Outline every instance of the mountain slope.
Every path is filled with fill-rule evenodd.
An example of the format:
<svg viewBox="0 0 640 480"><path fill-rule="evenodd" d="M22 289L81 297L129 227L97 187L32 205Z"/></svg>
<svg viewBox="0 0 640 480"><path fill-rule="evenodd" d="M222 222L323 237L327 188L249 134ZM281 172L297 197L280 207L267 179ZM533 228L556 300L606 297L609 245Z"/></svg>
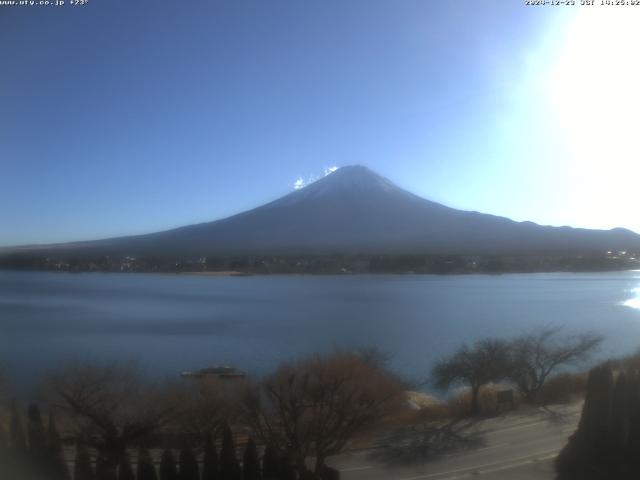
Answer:
<svg viewBox="0 0 640 480"><path fill-rule="evenodd" d="M424 199L404 190L364 166L344 167L306 187L255 209L220 220L152 234L78 243L29 248L29 252L87 255L122 255L203 256L217 254L348 253L476 253L527 254L600 253L610 250L640 250L640 236L626 229L594 230L540 226L530 222L516 222L502 217L453 209Z"/></svg>

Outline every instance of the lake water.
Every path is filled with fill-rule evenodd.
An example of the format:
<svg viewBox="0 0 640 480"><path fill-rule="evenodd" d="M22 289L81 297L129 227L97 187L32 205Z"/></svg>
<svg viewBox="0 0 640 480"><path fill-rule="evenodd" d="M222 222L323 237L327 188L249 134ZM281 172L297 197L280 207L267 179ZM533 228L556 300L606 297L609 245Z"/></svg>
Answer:
<svg viewBox="0 0 640 480"><path fill-rule="evenodd" d="M183 370L196 369L212 364L230 364L259 375L272 369L280 360L309 352L323 351L338 347L378 347L393 355L392 367L412 379L426 378L431 362L466 342L487 336L511 336L541 325L562 325L568 333L592 329L607 335L600 357L629 353L640 346L640 272L527 274L450 276L423 275L210 277L182 275L19 272L0 271L0 361L10 364L13 380L23 384L33 383L35 373L55 367L68 358L138 358L149 373L174 376Z"/></svg>

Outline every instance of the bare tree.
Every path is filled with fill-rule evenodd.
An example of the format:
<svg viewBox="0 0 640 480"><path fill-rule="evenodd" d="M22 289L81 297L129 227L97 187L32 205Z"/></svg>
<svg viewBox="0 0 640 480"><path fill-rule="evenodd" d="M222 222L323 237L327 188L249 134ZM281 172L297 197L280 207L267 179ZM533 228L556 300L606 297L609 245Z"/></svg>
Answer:
<svg viewBox="0 0 640 480"><path fill-rule="evenodd" d="M282 364L275 373L260 384L248 389L244 403L246 419L258 437L267 444L275 446L288 455L301 475L309 475L305 459L315 455L315 471L317 475L324 470L326 458L342 451L352 438L370 428L398 406L398 401L402 399L403 385L397 378L368 359L354 353L336 352L329 355L316 355L297 361Z"/></svg>
<svg viewBox="0 0 640 480"><path fill-rule="evenodd" d="M506 377L509 357L509 349L506 342L496 339L483 339L470 346L464 345L451 356L436 363L432 371L432 377L437 388L446 389L456 384L464 384L469 386L471 390L471 414L479 413L479 393L482 386L492 381L496 381Z"/></svg>
<svg viewBox="0 0 640 480"><path fill-rule="evenodd" d="M77 435L99 451L107 469L114 471L126 452L126 448L136 441L162 427L169 419L177 407L171 393L160 387L143 382L134 364L105 364L87 363L70 365L58 373L49 374L47 378L49 387L55 403L66 412L77 428Z"/></svg>
<svg viewBox="0 0 640 480"><path fill-rule="evenodd" d="M204 442L210 436L217 438L226 424L236 422L241 412L241 402L246 389L246 381L237 379L229 380L214 378L191 381L186 381L179 390L180 408L175 417L175 426L180 432L198 437Z"/></svg>
<svg viewBox="0 0 640 480"><path fill-rule="evenodd" d="M535 401L540 390L551 373L562 367L579 364L587 360L601 344L603 337L594 333L585 333L573 336L558 336L562 328L554 327L544 327L526 335L521 336L513 340L510 345L509 378L515 383L523 397L529 401Z"/></svg>

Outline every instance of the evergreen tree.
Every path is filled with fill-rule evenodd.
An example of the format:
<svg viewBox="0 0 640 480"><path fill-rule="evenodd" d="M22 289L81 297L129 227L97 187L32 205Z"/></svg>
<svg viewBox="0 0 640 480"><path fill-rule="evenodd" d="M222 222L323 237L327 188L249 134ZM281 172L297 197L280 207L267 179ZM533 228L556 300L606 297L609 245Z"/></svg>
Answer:
<svg viewBox="0 0 640 480"><path fill-rule="evenodd" d="M280 456L278 460L279 465L278 470L279 470L279 474L277 478L280 480L296 480L296 476L294 467L292 465L289 460L286 456Z"/></svg>
<svg viewBox="0 0 640 480"><path fill-rule="evenodd" d="M628 448L629 452L640 452L640 372L636 371L632 371L627 377L629 396L629 402L632 406L629 412L629 425ZM637 465L640 470L640 457L634 455L633 460Z"/></svg>
<svg viewBox="0 0 640 480"><path fill-rule="evenodd" d="M220 471L222 480L241 480L241 470L236 455L235 446L232 433L229 426L225 425L223 432L223 439L220 458Z"/></svg>
<svg viewBox="0 0 640 480"><path fill-rule="evenodd" d="M85 446L82 441L77 441L74 466L74 480L93 480L95 478L89 454Z"/></svg>
<svg viewBox="0 0 640 480"><path fill-rule="evenodd" d="M250 437L245 449L243 456L243 480L260 480L261 477L260 472L260 466L257 449L255 443Z"/></svg>
<svg viewBox="0 0 640 480"><path fill-rule="evenodd" d="M119 465L118 469L118 473L117 480L135 480L135 477L128 454L125 452L122 456Z"/></svg>
<svg viewBox="0 0 640 480"><path fill-rule="evenodd" d="M262 461L262 470L264 480L279 479L279 456L277 450L270 444L268 444L265 449Z"/></svg>
<svg viewBox="0 0 640 480"><path fill-rule="evenodd" d="M96 480L117 480L117 472L115 467L108 460L104 454L100 453L96 461Z"/></svg>
<svg viewBox="0 0 640 480"><path fill-rule="evenodd" d="M28 405L27 416L27 428L29 448L31 463L37 471L42 473L46 472L47 466L47 459L46 436L41 414L38 406L34 404Z"/></svg>
<svg viewBox="0 0 640 480"><path fill-rule="evenodd" d="M46 446L50 476L52 480L69 480L69 472L64 457L62 444L53 412L52 411L49 415Z"/></svg>
<svg viewBox="0 0 640 480"><path fill-rule="evenodd" d="M219 467L219 462L217 450L210 434L208 434L205 441L202 475L202 480L220 480Z"/></svg>
<svg viewBox="0 0 640 480"><path fill-rule="evenodd" d="M606 444L610 434L611 412L611 401L613 390L613 375L610 366L607 364L591 369L588 377L584 404L579 426L579 430L584 437L592 444L602 449L606 448Z"/></svg>
<svg viewBox="0 0 640 480"><path fill-rule="evenodd" d="M199 480L199 471L198 466L197 459L192 449L186 444L182 449L179 456L179 476L180 480Z"/></svg>
<svg viewBox="0 0 640 480"><path fill-rule="evenodd" d="M140 448L138 455L137 476L137 480L157 480L156 471L152 459L147 449Z"/></svg>
<svg viewBox="0 0 640 480"><path fill-rule="evenodd" d="M631 447L636 444L637 421L640 408L637 373L628 375L623 372L619 373L616 382L613 381L613 373L609 365L605 364L590 370L582 415L577 431L571 436L568 444L563 448L556 460L556 470L562 480L628 479L640 477L640 464L635 450Z"/></svg>
<svg viewBox="0 0 640 480"><path fill-rule="evenodd" d="M4 458L8 453L8 439L4 428L1 422L0 424L0 458Z"/></svg>
<svg viewBox="0 0 640 480"><path fill-rule="evenodd" d="M630 399L627 378L624 372L618 375L613 393L612 404L612 410L610 434L610 441L616 457L621 458L627 449L629 437L630 417Z"/></svg>
<svg viewBox="0 0 640 480"><path fill-rule="evenodd" d="M162 454L160 464L160 480L179 480L175 459L171 449L167 448Z"/></svg>
<svg viewBox="0 0 640 480"><path fill-rule="evenodd" d="M0 424L0 479L9 478L9 468L10 454L8 444L8 439L2 424Z"/></svg>
<svg viewBox="0 0 640 480"><path fill-rule="evenodd" d="M11 401L10 438L10 446L12 457L16 459L24 458L27 450L25 435L22 423L15 401Z"/></svg>

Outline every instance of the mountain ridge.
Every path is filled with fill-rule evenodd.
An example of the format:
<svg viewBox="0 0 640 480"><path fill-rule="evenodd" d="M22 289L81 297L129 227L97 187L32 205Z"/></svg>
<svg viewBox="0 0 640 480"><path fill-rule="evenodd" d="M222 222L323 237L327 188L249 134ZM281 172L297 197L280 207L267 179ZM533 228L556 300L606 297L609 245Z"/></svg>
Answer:
<svg viewBox="0 0 640 480"><path fill-rule="evenodd" d="M610 250L640 250L640 235L623 228L607 230L544 226L529 221L519 222L503 217L472 211L458 210L418 196L398 186L390 180L361 165L343 167L300 189L260 206L222 219L179 227L159 232L98 240L4 248L4 252L69 255L146 255L179 256L298 254L402 254L423 253L446 254L482 254L543 255L573 253L601 253Z"/></svg>

